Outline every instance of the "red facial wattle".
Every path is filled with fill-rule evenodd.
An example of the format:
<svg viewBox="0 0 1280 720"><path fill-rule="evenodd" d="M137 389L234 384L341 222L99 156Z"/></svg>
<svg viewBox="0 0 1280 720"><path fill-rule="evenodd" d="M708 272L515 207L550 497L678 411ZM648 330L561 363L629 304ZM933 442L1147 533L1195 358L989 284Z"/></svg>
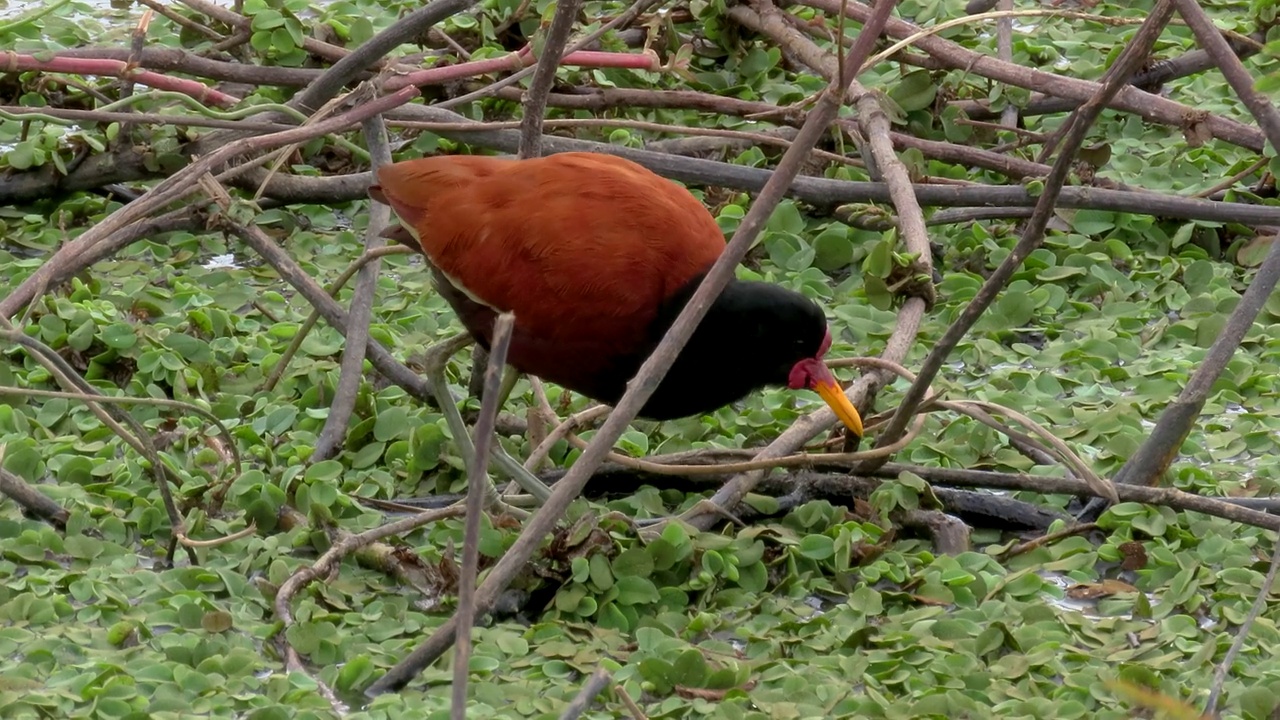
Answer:
<svg viewBox="0 0 1280 720"><path fill-rule="evenodd" d="M788 386L792 389L811 389L818 393L831 408L844 425L860 437L863 435L863 425L859 414L847 397L831 371L822 360L831 345L832 339L828 328L820 346L814 357L802 359L795 364L789 374Z"/></svg>

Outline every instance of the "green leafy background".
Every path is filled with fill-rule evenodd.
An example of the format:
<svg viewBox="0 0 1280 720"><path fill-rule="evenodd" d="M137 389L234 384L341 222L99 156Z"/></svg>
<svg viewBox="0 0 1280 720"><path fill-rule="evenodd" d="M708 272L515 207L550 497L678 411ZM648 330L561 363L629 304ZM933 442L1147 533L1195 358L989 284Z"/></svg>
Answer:
<svg viewBox="0 0 1280 720"><path fill-rule="evenodd" d="M77 401L7 396L0 410L3 464L72 512L65 534L0 506L0 717L332 717L312 678L284 670L281 633L314 675L352 705L352 718L444 717L452 669L446 656L404 692L368 701L359 692L421 641L454 607L451 587L433 597L396 582L365 557L299 594L286 632L271 608L277 587L329 545L322 521L356 533L386 518L358 501L461 491L464 473L442 416L379 379L362 385L350 431L337 459L309 464L337 379L342 336L320 323L270 393L260 388L311 310L269 267L217 232L144 238L39 300L26 327L106 393L194 401L225 423L247 469L233 478L218 434L200 417L153 406L132 407L188 481L177 491L193 538L217 538L258 522L256 535L198 552L200 566L163 567L171 529L143 462ZM651 718L1134 718L1135 686L1202 707L1213 672L1262 585L1273 536L1219 519L1128 503L1109 509L1096 531L1004 560L1000 553L1021 538L978 527L973 551L952 557L874 517L816 500L772 521L692 535L675 525L643 544L626 519L663 516L690 506L699 495L647 487L631 496L575 505L568 527L520 585L537 603L476 629L470 693L473 717L556 718L591 671L604 666ZM951 358L939 384L954 395L1005 403L1053 429L1106 476L1142 443L1159 413L1187 382L1247 285L1261 254L1249 228L1081 210L1059 212L1059 225ZM832 357L879 353L897 318L884 281L900 249L892 238L783 202L742 272L808 293L827 308L835 336ZM1167 484L1209 496L1274 494L1280 386L1280 296L1273 296L1218 383ZM561 81L579 85L701 90L779 104L797 102L826 83L785 63L779 50L733 26L722 3L694 0L678 30L707 37L717 52L693 57L690 77L622 70L561 70ZM1180 132L1108 111L1089 138L1112 149L1098 176L1168 193L1194 194L1249 166L1257 157L1220 141L1190 148ZM759 446L820 402L814 394L774 391L700 418L634 425L619 447L635 454ZM389 25L410 3L247 0L255 57L264 64L303 66L302 36L321 27L351 47ZM977 144L1013 139L964 126L934 101L944 97L1023 102L1027 95L960 72L925 72L882 63L861 78L897 104L901 129L923 137ZM941 250L939 298L906 365L917 363L1014 243L1015 227L1004 222L976 222L930 228ZM385 259L370 333L412 364L432 342L461 330L415 258ZM61 243L121 207L98 194L82 193L0 211L0 268L12 288ZM255 213L252 219L323 283L358 256L368 203L297 207ZM32 20L11 4L0 22L0 43L22 52L126 42L138 12L70 2ZM1015 37L1015 62L1096 80L1132 31L1074 20L1040 19ZM937 414L899 459L921 465L1044 473L982 424ZM1272 718L1280 692L1276 603L1257 620L1225 685L1225 718ZM81 151L102 151L115 131L0 120L1 164L14 171L65 164ZM514 0L485 0L480 14L456 16L440 26L483 58L504 53L493 30L519 6ZM1219 75L1208 73L1170 83L1169 94L1190 106L1249 121ZM462 541L461 521L451 519L395 541L445 573ZM686 110L626 109L620 116L681 125L757 129L763 124ZM48 373L16 347L0 360L0 385L56 390ZM178 167L180 145L200 132L151 127L144 141L155 168ZM697 187L728 234L745 215L746 195ZM1248 33L1275 5L1214 7L1219 27ZM902 2L898 13L923 25L960 15L963 2ZM149 43L198 50L212 43L157 16ZM512 544L519 526L486 519L480 549L487 564ZM396 158L470 149L429 133L408 133ZM921 174L988 182L1002 178L904 153ZM920 488L907 477L881 487L872 505L888 510L913 504ZM575 131L579 136L639 147L658 134L610 128ZM350 156L319 140L301 149L310 173ZM1193 49L1189 30L1170 25L1155 49L1164 58ZM515 103L490 100L462 109L477 120L519 117ZM1246 65L1274 90L1275 42ZM778 158L776 148L753 147L725 159L762 168ZM971 46L990 45L987 26L960 26L944 35ZM587 717L624 717L619 696L609 691ZM35 74L23 74L16 102L41 106ZM595 24L623 6L587 1L583 14ZM1064 116L1028 117L1029 130L1052 132ZM282 526L276 512L289 503L310 522ZM877 398L877 408L893 408L905 386L897 382ZM1148 2L1095 10L1140 19ZM519 413L532 397L522 381L506 410ZM858 167L825 168L828 178L867 179ZM262 87L252 102L284 101L287 91ZM456 359L449 374L461 394L469 368ZM532 450L522 437L500 439L519 458ZM550 459L567 466L578 454L562 442ZM1090 601L1067 591L1074 586L1110 588ZM1068 497L1015 496L1063 509ZM540 0L531 9L547 18L554 6ZM235 265L206 265L230 253Z"/></svg>

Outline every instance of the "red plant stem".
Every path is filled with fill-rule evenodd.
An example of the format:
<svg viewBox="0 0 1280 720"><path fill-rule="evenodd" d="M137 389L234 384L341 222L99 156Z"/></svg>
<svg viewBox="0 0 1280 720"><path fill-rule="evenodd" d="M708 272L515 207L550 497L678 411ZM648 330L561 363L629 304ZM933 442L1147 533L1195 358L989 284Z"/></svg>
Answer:
<svg viewBox="0 0 1280 720"><path fill-rule="evenodd" d="M227 107L234 106L240 102L239 98L208 87L196 81L168 76L130 66L126 61L107 59L58 57L42 60L30 55L7 52L0 56L0 71L11 72L32 70L54 72L62 72L80 75L110 76L130 80L156 89L180 92L193 97L203 103Z"/></svg>
<svg viewBox="0 0 1280 720"><path fill-rule="evenodd" d="M536 58L527 45L520 50L500 57L466 62L440 67L435 67L390 78L383 87L389 91L412 85L417 86L432 85L504 70L519 70L536 62ZM619 53L595 51L578 51L568 54L563 60L562 65L596 68L622 68L655 71L661 67L656 55L645 53Z"/></svg>

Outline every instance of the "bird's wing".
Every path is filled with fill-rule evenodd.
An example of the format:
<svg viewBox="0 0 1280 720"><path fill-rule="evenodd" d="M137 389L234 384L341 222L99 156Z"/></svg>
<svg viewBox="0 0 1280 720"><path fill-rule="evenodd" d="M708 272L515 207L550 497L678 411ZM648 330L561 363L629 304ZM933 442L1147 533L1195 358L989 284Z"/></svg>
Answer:
<svg viewBox="0 0 1280 720"><path fill-rule="evenodd" d="M608 154L568 153L523 161L471 156L441 156L384 166L372 194L388 203L418 239L431 262L474 299L496 309L514 311L519 325L552 338L567 333L590 333L607 336L650 319L661 301L713 263L725 247L722 233L707 210L683 188L631 162Z"/></svg>

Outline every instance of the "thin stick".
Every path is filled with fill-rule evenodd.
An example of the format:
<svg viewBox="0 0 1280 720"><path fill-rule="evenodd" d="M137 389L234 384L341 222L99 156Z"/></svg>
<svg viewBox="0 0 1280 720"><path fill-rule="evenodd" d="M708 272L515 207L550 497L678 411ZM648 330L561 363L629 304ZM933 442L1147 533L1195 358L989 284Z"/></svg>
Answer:
<svg viewBox="0 0 1280 720"><path fill-rule="evenodd" d="M416 514L355 535L350 535L335 543L310 566L297 571L281 585L274 599L273 608L278 619L287 627L295 622L290 607L291 600L302 587L315 580L328 575L343 558L355 550L387 537L407 533L425 525L461 515L466 511L463 507L455 506Z"/></svg>
<svg viewBox="0 0 1280 720"><path fill-rule="evenodd" d="M564 62L564 56L578 51L594 42L612 29L628 24L643 12L663 0L637 0L633 5L613 19L573 44L561 56L560 61ZM453 107L487 97L506 87L515 84L535 71L536 66L531 65L493 83L467 94L441 102L435 107L442 108Z"/></svg>
<svg viewBox="0 0 1280 720"><path fill-rule="evenodd" d="M1219 717L1217 707L1226 676L1242 648L1252 626L1268 603L1269 597L1276 581L1277 571L1280 566L1280 539L1275 543L1268 572L1249 613L1243 621L1231 646L1216 670L1212 682L1210 694L1205 706L1205 714L1214 718Z"/></svg>
<svg viewBox="0 0 1280 720"><path fill-rule="evenodd" d="M198 564L198 559L191 547L185 545L187 530L182 516L173 498L170 484L180 487L181 481L173 467L162 459L145 427L128 412L109 403L99 404L96 399L85 403L100 421L150 463L149 472L153 477L170 522L173 539L170 543L168 561L172 562L177 543L183 543L192 564ZM92 396L101 395L100 391L78 374L62 356L39 340L16 329L5 318L0 318L0 336L15 344L22 346L33 358L40 362L63 387Z"/></svg>
<svg viewBox="0 0 1280 720"><path fill-rule="evenodd" d="M622 684L616 684L614 687L615 692L620 696L624 704L628 709L631 714L633 720L648 720L648 718L626 691Z"/></svg>
<svg viewBox="0 0 1280 720"><path fill-rule="evenodd" d="M475 4L476 0L435 0L399 20L363 43L347 56L336 62L320 77L289 101L290 106L311 114L335 96L362 73L397 47L421 36L427 29Z"/></svg>
<svg viewBox="0 0 1280 720"><path fill-rule="evenodd" d="M1011 547L998 555L1002 562L1014 557L1066 538L1090 532L1099 528L1096 523L1077 523L1055 532L1046 534Z"/></svg>
<svg viewBox="0 0 1280 720"><path fill-rule="evenodd" d="M338 380L325 424L317 440L311 463L334 457L345 438L348 424L355 407L363 372L380 263L376 257L360 269L353 293L348 316L346 333ZM379 115L362 122L363 133L373 159L373 171L391 162L391 157L386 128ZM390 208L380 203L371 203L364 241L364 252L368 253L384 243L380 235L390 221Z"/></svg>
<svg viewBox="0 0 1280 720"><path fill-rule="evenodd" d="M880 162L890 177L888 199L903 210L906 222L902 236L907 248L919 257L929 256L928 242L919 217L918 201L901 165L893 155L892 148L881 142L888 131L888 123L879 106L867 100L866 90L857 82L858 72L845 72L844 67L856 68L865 66L864 60L881 34L893 10L892 2L878 7L866 21L842 65L832 68L830 62L820 62L815 54L814 63L828 68L828 77L837 83L840 93L857 97L859 115L867 115L869 133L880 135L867 158L869 162ZM755 461L764 461L793 453L815 436L835 424L835 415L828 407L800 419L756 455ZM716 492L709 502L700 504L684 519L699 529L706 529L718 521L716 512L695 513L698 508L728 511L736 507L764 476L762 471L751 471L736 475ZM921 297L910 297L902 305L894 331L883 351L885 359L900 360L905 357L916 337L927 304ZM876 372L865 375L846 390L846 395L856 404L890 381L885 373ZM771 4L763 2L757 5L762 12L775 19L781 12ZM901 437L874 449L900 447ZM841 10L847 9L848 3L842 1ZM914 426L917 431L923 424L918 422Z"/></svg>
<svg viewBox="0 0 1280 720"><path fill-rule="evenodd" d="M549 94L566 45L581 4L581 0L558 0L556 10L551 23L529 88L523 96L522 101L524 115L521 124L521 139L518 157L523 159L540 157L543 133L542 128Z"/></svg>
<svg viewBox="0 0 1280 720"><path fill-rule="evenodd" d="M852 470L853 474L893 478L904 472L914 473L933 483L957 487L975 487L1036 492L1043 495L1056 494L1069 494L1079 497L1094 498L1099 496L1088 484L1081 480L1049 476L1036 476L986 471L940 468L896 463L890 463L869 472L858 469ZM1116 490L1122 502L1135 502L1169 507L1173 509L1201 513L1273 531L1280 531L1280 516L1233 502L1228 498L1214 498L1189 493L1172 488L1161 488L1116 484Z"/></svg>
<svg viewBox="0 0 1280 720"><path fill-rule="evenodd" d="M289 345L281 355L262 387L262 392L271 392L280 380L292 359L300 349L307 336L323 314L314 304L311 312L299 327ZM342 287L365 265L388 255L413 253L412 249L403 245L387 245L368 250L350 264L327 288L327 294L335 300Z"/></svg>
<svg viewBox="0 0 1280 720"><path fill-rule="evenodd" d="M466 720L466 694L471 648L471 632L477 612L475 585L478 574L480 525L490 481L487 474L488 463L498 408L501 381L515 318L512 313L501 313L495 321L485 376L485 385L479 415L475 424L473 461L468 468L468 486L462 567L460 576L456 629L451 708L451 719Z"/></svg>
<svg viewBox="0 0 1280 720"><path fill-rule="evenodd" d="M596 697L608 684L611 679L611 673L605 668L601 667L590 676L579 693L560 715L560 720L576 720L581 717L586 710L590 708Z"/></svg>
<svg viewBox="0 0 1280 720"><path fill-rule="evenodd" d="M224 215L219 218L223 225L253 249L265 261L273 267L282 278L302 294L319 312L331 326L345 336L348 331L348 316L346 310L331 297L275 242L256 226L237 223ZM396 359L389 350L373 337L368 337L367 357L378 371L415 398L429 402L434 402L429 386L419 375Z"/></svg>
<svg viewBox="0 0 1280 720"><path fill-rule="evenodd" d="M43 519L61 530L65 529L66 523L70 515L67 510L19 477L0 466L0 493L14 500L23 510ZM0 459L3 459L4 446L0 444Z"/></svg>

